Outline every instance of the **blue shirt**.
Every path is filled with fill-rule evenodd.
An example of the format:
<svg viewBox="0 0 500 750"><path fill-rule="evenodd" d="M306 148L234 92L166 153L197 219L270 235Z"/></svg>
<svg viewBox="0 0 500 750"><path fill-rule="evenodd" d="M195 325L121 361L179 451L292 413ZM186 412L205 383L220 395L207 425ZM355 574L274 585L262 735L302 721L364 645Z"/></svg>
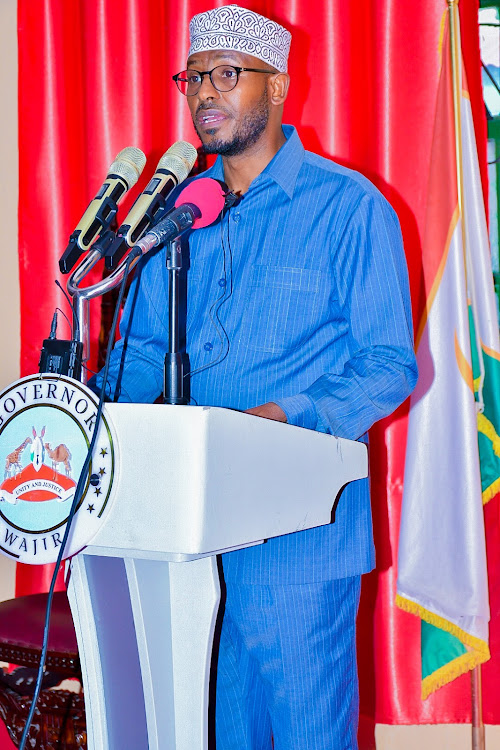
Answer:
<svg viewBox="0 0 500 750"><path fill-rule="evenodd" d="M388 415L411 393L417 377L406 266L397 216L381 194L366 178L304 149L294 128L284 125L286 143L221 222L192 232L189 238L189 268L187 275L186 347L191 369L190 390L193 403L243 409L274 401L283 409L289 423L347 438L366 440L365 433L375 421ZM333 524L272 539L258 546L223 555L225 580L259 583L303 583L356 575L371 569L374 563L368 479L349 483L341 497ZM114 388L122 359L119 400L153 402L162 390L164 357L168 340L168 280L163 250L147 257L130 290L120 329L128 344L123 352L123 338L114 349L109 379ZM224 179L221 157L204 175Z"/></svg>

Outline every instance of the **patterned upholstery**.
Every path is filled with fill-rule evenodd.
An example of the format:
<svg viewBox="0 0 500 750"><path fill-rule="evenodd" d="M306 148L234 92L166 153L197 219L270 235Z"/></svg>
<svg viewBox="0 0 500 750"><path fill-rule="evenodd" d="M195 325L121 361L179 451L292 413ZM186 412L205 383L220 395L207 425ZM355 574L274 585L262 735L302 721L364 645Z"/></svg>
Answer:
<svg viewBox="0 0 500 750"><path fill-rule="evenodd" d="M84 699L81 690L81 677L76 638L66 592L56 592L53 604L46 667L41 691L27 745L35 750L73 750L86 748L86 733ZM13 743L18 747L31 704L31 697L34 690L41 649L47 594L35 594L0 603L0 660L20 665L11 672L0 670L0 716L5 723ZM75 678L80 681L80 693L55 688L66 678Z"/></svg>

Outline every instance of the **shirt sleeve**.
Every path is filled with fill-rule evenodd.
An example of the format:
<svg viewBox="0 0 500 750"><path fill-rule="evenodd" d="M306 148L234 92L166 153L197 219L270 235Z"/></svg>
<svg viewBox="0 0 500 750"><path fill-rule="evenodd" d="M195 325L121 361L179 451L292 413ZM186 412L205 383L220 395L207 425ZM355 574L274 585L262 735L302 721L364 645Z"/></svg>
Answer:
<svg viewBox="0 0 500 750"><path fill-rule="evenodd" d="M331 249L333 278L349 333L349 356L341 372L324 374L301 393L275 400L285 413L290 424L323 431L345 438L358 439L378 420L391 414L411 393L417 381L417 368L413 345L413 333L407 271L399 223L393 210L380 194L364 194L339 238Z"/></svg>

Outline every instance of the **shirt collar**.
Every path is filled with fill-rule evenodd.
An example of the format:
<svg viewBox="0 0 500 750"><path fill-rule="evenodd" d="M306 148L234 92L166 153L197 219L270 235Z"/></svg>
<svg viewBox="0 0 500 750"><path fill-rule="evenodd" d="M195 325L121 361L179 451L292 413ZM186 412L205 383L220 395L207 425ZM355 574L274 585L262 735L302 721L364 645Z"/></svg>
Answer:
<svg viewBox="0 0 500 750"><path fill-rule="evenodd" d="M279 150L271 161L262 173L262 178L269 177L275 181L287 195L291 199L293 195L298 174L304 159L304 149L297 132L293 126L287 125L283 125L283 131L287 140Z"/></svg>
<svg viewBox="0 0 500 750"><path fill-rule="evenodd" d="M305 151L295 127L288 125L283 125L283 131L286 138L286 141L263 171L254 182L258 180L270 178L285 192L290 199L293 197L294 190L299 171L303 163ZM223 180L224 176L222 160L219 155L214 164L205 174L217 179Z"/></svg>

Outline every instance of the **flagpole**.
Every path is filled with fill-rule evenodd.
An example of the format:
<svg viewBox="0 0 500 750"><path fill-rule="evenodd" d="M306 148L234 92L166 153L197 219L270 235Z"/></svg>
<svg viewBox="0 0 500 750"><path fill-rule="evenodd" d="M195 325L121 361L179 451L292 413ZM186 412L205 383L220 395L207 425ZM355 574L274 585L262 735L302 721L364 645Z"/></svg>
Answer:
<svg viewBox="0 0 500 750"><path fill-rule="evenodd" d="M464 260L464 269L467 277L467 244L465 220L465 213L463 209L464 184L463 173L462 148L461 102L462 80L462 73L460 39L460 27L458 11L458 0L447 0L450 20L450 46L452 66L453 94L453 103L455 127L455 138L457 173L458 202L462 229ZM471 670L472 750L485 750L485 730L482 715L481 665Z"/></svg>
<svg viewBox="0 0 500 750"><path fill-rule="evenodd" d="M471 671L471 694L472 716L472 746L473 750L485 750L485 729L482 716L482 695L481 672L481 666L479 665Z"/></svg>

